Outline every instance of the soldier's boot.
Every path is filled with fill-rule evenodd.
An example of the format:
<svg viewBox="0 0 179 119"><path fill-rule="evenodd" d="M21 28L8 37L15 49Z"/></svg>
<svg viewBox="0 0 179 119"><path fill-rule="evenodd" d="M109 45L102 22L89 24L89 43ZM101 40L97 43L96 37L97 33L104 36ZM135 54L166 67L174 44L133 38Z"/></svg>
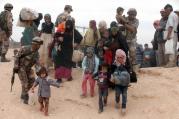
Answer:
<svg viewBox="0 0 179 119"><path fill-rule="evenodd" d="M27 104L28 104L29 96L27 93L25 96L24 94L24 102L22 103Z"/></svg>
<svg viewBox="0 0 179 119"><path fill-rule="evenodd" d="M10 60L6 59L5 54L1 54L1 62L10 62Z"/></svg>

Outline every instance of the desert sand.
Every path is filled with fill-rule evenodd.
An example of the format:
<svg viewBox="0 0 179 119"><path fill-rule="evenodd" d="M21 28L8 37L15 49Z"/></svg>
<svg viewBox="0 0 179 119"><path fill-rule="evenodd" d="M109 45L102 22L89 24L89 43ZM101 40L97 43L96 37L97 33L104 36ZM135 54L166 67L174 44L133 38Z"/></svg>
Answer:
<svg viewBox="0 0 179 119"><path fill-rule="evenodd" d="M36 95L35 101L35 105L29 104L30 105L25 105L21 102L20 97L21 87L20 82L17 75L16 75L12 93L10 90L10 79L11 79L13 63L12 50L8 51L8 57L12 61L9 63L0 63L0 119L122 119L179 119L179 73L179 68L151 68L141 69L138 78L138 82L129 87L128 93L127 114L123 117L121 116L120 109L115 109L114 92L115 91L109 90L108 102L107 107L104 108L104 112L98 115L98 98L97 85L95 92L95 97L92 98L89 96L83 99L80 98L81 91L81 87L82 73L81 69L73 69L73 74L74 80L70 82L64 80L62 84L63 87L58 88L52 87L52 95L50 99L49 116L45 117L42 112L39 111L39 106ZM36 87L35 93L37 93L37 89ZM52 72L50 76L53 76Z"/></svg>

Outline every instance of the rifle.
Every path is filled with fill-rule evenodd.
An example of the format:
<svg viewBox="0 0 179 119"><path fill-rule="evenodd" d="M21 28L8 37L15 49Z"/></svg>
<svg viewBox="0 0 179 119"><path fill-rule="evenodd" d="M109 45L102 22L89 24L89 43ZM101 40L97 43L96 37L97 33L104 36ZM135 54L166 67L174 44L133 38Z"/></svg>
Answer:
<svg viewBox="0 0 179 119"><path fill-rule="evenodd" d="M10 92L12 92L12 87L14 83L15 75L15 71L13 69L13 72L11 80L11 87Z"/></svg>

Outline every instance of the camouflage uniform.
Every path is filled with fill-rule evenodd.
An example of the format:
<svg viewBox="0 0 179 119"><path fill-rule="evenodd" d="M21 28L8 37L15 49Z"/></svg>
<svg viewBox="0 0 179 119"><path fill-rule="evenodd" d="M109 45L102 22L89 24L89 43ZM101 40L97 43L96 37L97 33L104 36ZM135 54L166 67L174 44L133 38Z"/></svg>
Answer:
<svg viewBox="0 0 179 119"><path fill-rule="evenodd" d="M18 67L19 71L18 69L18 75L21 82L22 87L21 100L22 98L27 105L29 97L28 95L28 92L33 85L33 84L35 80L35 78L34 71L31 69L33 65L38 63L38 51L34 52L31 51L31 46L26 46L22 48L18 53L16 57L15 63L15 67ZM24 54L24 58L23 56Z"/></svg>
<svg viewBox="0 0 179 119"><path fill-rule="evenodd" d="M7 4L4 6L5 10L1 12L1 14L3 18L0 18L1 19L0 22L0 51L1 61L4 62L8 60L5 57L5 56L7 53L9 46L9 38L12 34L12 25L13 19L11 11L13 7L11 4Z"/></svg>
<svg viewBox="0 0 179 119"><path fill-rule="evenodd" d="M132 32L128 30L126 30L126 37L127 43L129 47L129 51L130 63L131 64L133 69L135 70L134 66L137 64L136 61L136 49L137 41L136 43L137 39L136 37L137 31L137 29L139 24L139 20L135 18L134 20L129 20L128 17L126 18L128 25L130 25L136 28L136 32Z"/></svg>

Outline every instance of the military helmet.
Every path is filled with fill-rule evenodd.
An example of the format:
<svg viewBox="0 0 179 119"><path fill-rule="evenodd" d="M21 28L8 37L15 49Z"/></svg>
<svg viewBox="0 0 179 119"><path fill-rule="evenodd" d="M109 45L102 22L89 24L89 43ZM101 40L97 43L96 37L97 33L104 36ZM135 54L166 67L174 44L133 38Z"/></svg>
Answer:
<svg viewBox="0 0 179 119"><path fill-rule="evenodd" d="M32 40L32 44L42 45L43 44L43 40L39 37L34 37Z"/></svg>
<svg viewBox="0 0 179 119"><path fill-rule="evenodd" d="M6 3L4 6L5 11L6 10L8 9L12 10L13 9L13 5L9 3Z"/></svg>
<svg viewBox="0 0 179 119"><path fill-rule="evenodd" d="M44 18L50 18L51 20L51 15L50 14L46 14L45 13Z"/></svg>
<svg viewBox="0 0 179 119"><path fill-rule="evenodd" d="M69 10L73 11L72 6L70 5L65 5L64 10Z"/></svg>
<svg viewBox="0 0 179 119"><path fill-rule="evenodd" d="M136 17L137 13L137 10L134 8L130 8L127 13L129 15L130 14L134 14Z"/></svg>

